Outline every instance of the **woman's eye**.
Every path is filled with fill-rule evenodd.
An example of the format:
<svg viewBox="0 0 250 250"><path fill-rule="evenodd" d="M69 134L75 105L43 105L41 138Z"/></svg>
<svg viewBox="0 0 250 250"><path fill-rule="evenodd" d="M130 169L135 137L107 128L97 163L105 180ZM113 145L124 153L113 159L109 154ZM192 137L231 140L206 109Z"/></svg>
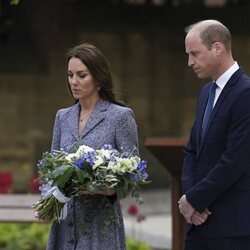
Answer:
<svg viewBox="0 0 250 250"><path fill-rule="evenodd" d="M83 78L87 75L79 75L80 78Z"/></svg>

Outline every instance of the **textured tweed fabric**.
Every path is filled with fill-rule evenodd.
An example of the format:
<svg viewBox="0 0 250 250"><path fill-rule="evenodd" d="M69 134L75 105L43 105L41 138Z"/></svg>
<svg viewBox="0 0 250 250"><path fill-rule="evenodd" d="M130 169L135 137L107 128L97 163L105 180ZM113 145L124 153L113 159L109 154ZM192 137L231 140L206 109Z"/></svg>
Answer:
<svg viewBox="0 0 250 250"><path fill-rule="evenodd" d="M53 223L51 227L47 250L122 250L126 249L124 228L122 215L119 202L115 196L107 197L100 195L83 195L79 198L75 198L67 203L68 209L68 213L67 218L59 223ZM75 143L81 140L83 144L90 146L94 148L99 148L105 144L111 144L114 148L118 149L122 147L128 151L132 151L135 145L138 150L138 141L137 128L134 117L133 111L129 108L116 105L103 100L100 100L91 114L81 135L78 134L78 122L80 111L80 105L76 104L66 109L61 109L57 112L54 127L52 145L52 149L61 149L68 150ZM116 222L111 221L106 230L103 230L105 219L104 206L108 206L118 219Z"/></svg>

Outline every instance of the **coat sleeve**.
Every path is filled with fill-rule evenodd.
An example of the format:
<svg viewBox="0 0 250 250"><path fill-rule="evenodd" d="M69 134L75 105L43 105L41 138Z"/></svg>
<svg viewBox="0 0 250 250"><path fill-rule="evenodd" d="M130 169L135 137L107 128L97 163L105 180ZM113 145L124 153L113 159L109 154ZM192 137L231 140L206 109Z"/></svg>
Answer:
<svg viewBox="0 0 250 250"><path fill-rule="evenodd" d="M250 180L248 174L249 173L250 153L250 88L241 93L234 103L231 110L231 121L228 128L227 137L227 141L225 149L216 165L205 177L186 193L187 199L195 209L201 212L208 207L223 193L228 190L242 178L246 177L249 184Z"/></svg>
<svg viewBox="0 0 250 250"><path fill-rule="evenodd" d="M139 154L139 149L138 136L137 127L134 114L132 110L127 108L124 113L123 113L119 116L118 121L116 125L116 143L117 149L119 149L123 148L125 151L130 152L134 151L134 154Z"/></svg>
<svg viewBox="0 0 250 250"><path fill-rule="evenodd" d="M196 141L196 133L195 131L196 123L195 121L191 130L190 137L188 143L184 148L184 157L182 174L181 178L182 188L183 193L185 193L190 189L192 188L194 184L193 177L195 163L197 150Z"/></svg>
<svg viewBox="0 0 250 250"><path fill-rule="evenodd" d="M52 137L51 150L60 150L61 131L60 128L60 111L58 111L56 115L54 124L53 133Z"/></svg>
<svg viewBox="0 0 250 250"><path fill-rule="evenodd" d="M187 144L184 148L184 156L182 173L181 180L182 188L182 192L185 193L189 190L194 186L194 179L195 165L197 154L198 147L197 142L197 120L198 116L202 111L199 109L204 106L204 100L206 100L207 93L207 89L208 83L207 85L203 87L201 91L198 95L198 97L196 105L196 118L194 122L190 133L189 140Z"/></svg>

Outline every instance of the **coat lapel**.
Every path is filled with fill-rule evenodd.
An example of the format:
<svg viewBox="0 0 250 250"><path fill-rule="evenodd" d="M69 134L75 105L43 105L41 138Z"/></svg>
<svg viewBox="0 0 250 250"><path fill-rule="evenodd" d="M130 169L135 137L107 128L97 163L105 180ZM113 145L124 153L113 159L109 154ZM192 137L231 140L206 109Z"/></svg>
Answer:
<svg viewBox="0 0 250 250"><path fill-rule="evenodd" d="M101 99L99 101L94 109L90 115L90 116L84 128L83 133L81 137L82 138L83 138L92 130L103 120L106 114L106 112L109 106L109 102Z"/></svg>
<svg viewBox="0 0 250 250"><path fill-rule="evenodd" d="M78 103L74 105L69 112L66 119L67 119L67 123L71 133L75 138L77 140L79 136L78 135L78 124L80 109L80 104Z"/></svg>

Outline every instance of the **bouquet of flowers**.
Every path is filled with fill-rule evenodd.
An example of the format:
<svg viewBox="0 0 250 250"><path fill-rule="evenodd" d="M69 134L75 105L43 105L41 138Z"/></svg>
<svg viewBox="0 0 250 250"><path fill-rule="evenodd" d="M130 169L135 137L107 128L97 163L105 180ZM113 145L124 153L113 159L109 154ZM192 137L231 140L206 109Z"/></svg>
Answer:
<svg viewBox="0 0 250 250"><path fill-rule="evenodd" d="M108 189L114 189L119 199L126 197L130 192L140 204L142 201L139 196L140 184L146 184L150 182L146 180L148 177L146 170L147 162L134 155L132 151L131 153L115 150L109 145L105 145L101 148L97 150L81 144L77 149L75 153L69 153L62 151L52 151L51 153L45 152L38 164L39 179L43 186L48 186L46 194L32 206L38 217L43 220L52 221L52 220L59 221L63 219L63 214L64 204L74 196L79 196L83 190L93 193L100 191L104 191Z"/></svg>

